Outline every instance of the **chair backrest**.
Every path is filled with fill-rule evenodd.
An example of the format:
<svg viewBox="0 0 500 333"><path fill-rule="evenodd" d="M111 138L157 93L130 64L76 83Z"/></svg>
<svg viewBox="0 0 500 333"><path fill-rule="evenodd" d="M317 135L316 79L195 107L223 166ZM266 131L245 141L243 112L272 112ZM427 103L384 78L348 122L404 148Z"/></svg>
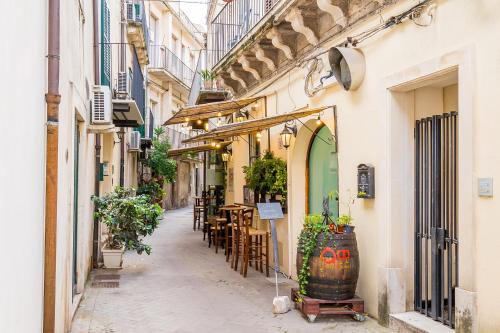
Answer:
<svg viewBox="0 0 500 333"><path fill-rule="evenodd" d="M254 212L253 208L248 208L241 211L242 220L241 218L241 223L242 227L247 234L248 234L249 230L253 225L253 216Z"/></svg>

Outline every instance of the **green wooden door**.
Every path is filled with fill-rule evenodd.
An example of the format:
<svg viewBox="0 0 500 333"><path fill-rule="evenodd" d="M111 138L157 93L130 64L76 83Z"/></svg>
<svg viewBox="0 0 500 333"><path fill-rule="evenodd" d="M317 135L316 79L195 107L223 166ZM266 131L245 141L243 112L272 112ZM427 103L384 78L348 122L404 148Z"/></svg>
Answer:
<svg viewBox="0 0 500 333"><path fill-rule="evenodd" d="M321 214L323 210L322 206L323 198L327 196L330 191L338 191L338 162L336 144L328 127L324 125L316 134L313 138L309 152L308 161L308 214ZM335 200L330 200L330 211L334 218L338 217L338 202Z"/></svg>

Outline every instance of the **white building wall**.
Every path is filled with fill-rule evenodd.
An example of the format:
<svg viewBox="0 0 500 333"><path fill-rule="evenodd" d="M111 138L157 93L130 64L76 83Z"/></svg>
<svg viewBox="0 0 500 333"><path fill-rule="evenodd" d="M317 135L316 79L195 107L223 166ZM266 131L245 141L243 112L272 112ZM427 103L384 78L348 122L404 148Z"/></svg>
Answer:
<svg viewBox="0 0 500 333"><path fill-rule="evenodd" d="M0 91L1 101L0 114L3 120L0 124L0 131L5 139L4 149L0 158L0 223L3 237L0 257L3 267L0 277L0 332L18 332L23 333L42 332L43 308L44 208L45 186L45 129L46 113L44 96L46 89L46 36L42 32L47 30L47 11L46 2L39 2L5 2L3 9L10 14L2 19L1 26L9 32L4 35L4 45L0 67ZM30 24L19 25L19 17Z"/></svg>

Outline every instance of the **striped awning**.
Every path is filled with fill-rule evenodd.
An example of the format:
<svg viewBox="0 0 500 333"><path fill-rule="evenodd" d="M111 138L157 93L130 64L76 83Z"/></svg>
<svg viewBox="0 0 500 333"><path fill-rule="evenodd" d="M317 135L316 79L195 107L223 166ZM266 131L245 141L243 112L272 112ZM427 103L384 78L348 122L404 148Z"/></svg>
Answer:
<svg viewBox="0 0 500 333"><path fill-rule="evenodd" d="M254 119L241 122L232 123L215 128L210 131L188 139L184 140L183 143L218 140L235 136L243 135L264 130L283 123L318 113L328 108L332 108L332 106L326 106L324 107L305 109L299 110L284 114L267 117L266 118Z"/></svg>
<svg viewBox="0 0 500 333"><path fill-rule="evenodd" d="M188 121L204 120L207 119L226 116L235 112L261 99L263 97L253 97L249 98L239 99L217 102L198 105L182 108L173 116L164 123L164 125L168 125L184 123Z"/></svg>
<svg viewBox="0 0 500 333"><path fill-rule="evenodd" d="M217 142L215 146L211 144L205 144L196 146L179 148L175 149L172 149L168 151L168 156L170 157L177 156L185 154L194 153L205 152L203 151L217 150L221 149L227 146L233 142L231 141L226 141L222 142Z"/></svg>

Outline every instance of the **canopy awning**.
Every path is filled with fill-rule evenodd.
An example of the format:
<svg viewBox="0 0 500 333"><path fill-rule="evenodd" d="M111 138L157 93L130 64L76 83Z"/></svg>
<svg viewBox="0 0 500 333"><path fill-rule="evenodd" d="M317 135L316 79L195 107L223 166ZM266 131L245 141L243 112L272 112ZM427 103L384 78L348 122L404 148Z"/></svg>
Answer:
<svg viewBox="0 0 500 333"><path fill-rule="evenodd" d="M190 121L197 120L203 120L231 114L253 103L262 98L263 97L252 97L254 98L249 98L225 101L204 104L182 108L173 116L164 123L164 125L169 125L182 123L186 122L187 117Z"/></svg>
<svg viewBox="0 0 500 333"><path fill-rule="evenodd" d="M239 122L229 124L218 127L206 133L184 140L183 143L202 141L208 141L218 139L222 139L230 137L248 134L264 130L279 124L318 113L333 106L326 106L324 107L300 110L299 110L284 114L272 116L265 118L255 119Z"/></svg>
<svg viewBox="0 0 500 333"><path fill-rule="evenodd" d="M131 99L112 99L113 113L113 123L118 127L137 127L144 124L144 121L135 100Z"/></svg>
<svg viewBox="0 0 500 333"><path fill-rule="evenodd" d="M213 150L218 150L223 148L227 146L233 142L231 141L223 141L225 142L220 142L216 143L220 146L215 146L215 147L211 144L205 144L196 146L173 149L169 150L168 155L169 157L177 156L181 155L185 153L196 153Z"/></svg>

